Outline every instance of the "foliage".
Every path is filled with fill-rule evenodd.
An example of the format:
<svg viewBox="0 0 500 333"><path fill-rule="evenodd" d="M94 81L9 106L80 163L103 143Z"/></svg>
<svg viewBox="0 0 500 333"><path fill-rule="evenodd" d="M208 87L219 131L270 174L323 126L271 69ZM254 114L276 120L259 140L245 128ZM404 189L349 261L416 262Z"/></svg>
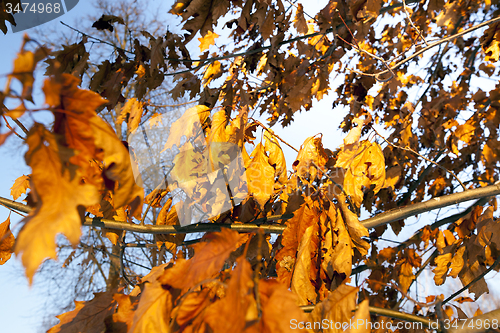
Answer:
<svg viewBox="0 0 500 333"><path fill-rule="evenodd" d="M130 271L121 260L123 278L118 288L111 288L86 302L76 302L75 310L59 315L60 323L49 332L290 331L295 321L346 323L353 319L380 323L386 315L398 320L432 323L466 318L459 304L476 301L489 290L484 275L500 268L500 224L495 215L498 173L499 85L477 84L498 79L500 6L498 1L409 1L355 0L330 1L313 16L305 4L264 1L179 1L175 3L169 13L182 17L184 36L168 31L160 37L143 32L150 42L145 45L137 38L129 50L117 46L114 60L103 60L92 77L89 90L81 89L79 77L88 66L87 39L51 54L44 46L31 51L24 44L0 99L4 124L10 128L9 118L23 128L20 117L29 110L36 64L44 58L48 66L44 84L45 106L55 117L51 127L36 123L21 136L28 147L25 158L33 173L17 180L12 189L14 200L28 191L28 207L6 200L1 201L13 209L30 211L14 244L6 222L1 226L0 261L9 260L10 248L21 257L30 282L43 259L56 257L55 235L63 233L76 248L81 234L81 225L106 228L105 235L121 247L120 258L128 247L146 247L154 267L145 277L129 280ZM144 128L143 118L155 123L158 115L148 108L147 94L160 86L167 76L174 76L173 98L198 98L198 104L173 123L164 151L178 147L171 172L179 181L144 192L137 184L127 148L104 119L122 102L122 115L114 118L115 127L126 126L128 135ZM276 124L289 125L297 111L307 111L328 93L336 93L334 108L349 107L341 127L348 133L338 149L323 147L321 134L305 138L288 175L282 145L286 143L270 129ZM382 249L383 234L389 227L399 236L408 216L472 199L478 199L466 210L424 226L412 237ZM435 287L412 298L411 287L426 268L432 267ZM195 206L211 217L207 223L183 226L188 209ZM459 278L464 288L444 298L439 287L449 278ZM96 23L96 28L112 32L123 19L104 15ZM126 235L135 232L152 233L151 244L126 243ZM217 184L236 189L230 196L230 210L224 208ZM200 238L186 240L183 234L214 230ZM24 85L20 95L10 89L12 78ZM175 203L177 191L187 194L183 206ZM268 117L266 126L252 116L256 111ZM499 308L483 316L493 325ZM199 46L200 54L192 59L189 45ZM122 96L128 86L133 86L133 96ZM5 101L21 103L17 108L7 108ZM254 133L258 127L264 130L259 141ZM475 298L458 296L467 289ZM366 327L349 328L353 331L369 331ZM239 167L226 169L233 159ZM478 332L489 329L484 325L473 329ZM327 331L336 332L342 329L330 326ZM227 35L227 45L217 45ZM241 158L234 158L234 150L241 152ZM245 178L236 171L244 168ZM272 238L266 233L282 233ZM360 221L361 214L372 216Z"/></svg>

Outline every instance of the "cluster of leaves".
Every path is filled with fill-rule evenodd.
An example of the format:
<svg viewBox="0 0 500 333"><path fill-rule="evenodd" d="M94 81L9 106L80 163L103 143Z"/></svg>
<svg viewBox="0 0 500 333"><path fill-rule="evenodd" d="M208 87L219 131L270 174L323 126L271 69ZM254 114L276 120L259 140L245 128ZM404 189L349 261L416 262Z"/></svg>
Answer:
<svg viewBox="0 0 500 333"><path fill-rule="evenodd" d="M431 264L436 286L442 285L447 277L458 278L476 299L489 290L483 276L498 266L500 255L500 224L493 214L497 207L495 199L478 200L466 213L423 227L415 236L394 247L378 248L378 241L388 226L379 224L370 234L359 220L361 210L376 214L456 192L457 186L466 191L492 184L498 179L500 86L476 88L473 82L484 75L494 79L500 50L499 21L493 18L482 36L465 37L489 18L500 15L498 1L417 1L397 2L377 0L331 1L307 22L303 3L285 8L283 1L179 1L175 3L170 13L183 17L185 36L169 32L156 38L144 31L150 45L143 45L137 38L131 51L116 47L115 59L102 61L90 82L89 90L79 88L79 78L88 66L87 39L49 54L48 49L21 50L9 78L22 82L23 92L16 95L9 86L0 96L5 125L9 117L18 122L31 98L36 63L47 57L47 77L44 84L45 108L53 113L55 121L50 129L36 122L26 134L26 161L33 173L18 179L11 190L15 200L29 189L27 201L34 208L26 219L13 248L21 256L30 281L44 258L55 258L55 236L62 232L74 246L78 244L82 219L96 217L112 218L126 226L138 219L142 225L179 225L181 211L173 203L172 191L180 189L190 198L183 205L199 205L215 224L242 225L275 216L285 230L276 240L255 230L247 235L228 230L206 235L190 247L181 235L155 235L156 245L170 252L170 262L156 266L128 295L123 291L98 294L90 302L77 302L75 310L60 316L61 323L50 331L149 331L284 331L290 329L290 320L345 322L352 318L359 292L360 303L356 317L369 321L368 306L398 309L418 276ZM117 108L121 111L112 124L118 129L125 123L128 133L139 131L147 116L152 127L160 114L148 114L146 96L172 74L177 85L170 92L174 98L198 98L198 104L173 123L164 149L181 148L171 171L179 180L206 175L208 166L227 165L240 150L246 179L220 168L215 175L195 182L180 182L146 194L136 183L127 149L104 119L106 113ZM320 100L332 89L331 74L347 67L350 71L335 91L338 97L334 105L350 107L341 127L349 132L338 149L324 149L321 135L308 137L300 148L291 173L287 174L281 138L249 114L252 109L268 116L268 126L290 124L296 111L311 109L313 100ZM223 209L214 190L222 182L236 190L229 210ZM14 243L6 222L1 228L0 259L6 261ZM437 301L434 313L417 301L411 312L439 318L442 297L428 294L427 302ZM209 53L219 35L228 30L232 43ZM199 33L200 56L193 60L186 45ZM117 229L103 231L112 242L124 244L125 234ZM354 287L348 285L352 274L367 270L365 282ZM455 306L445 306L445 317L457 319L466 315ZM97 28L107 29L120 18L103 15ZM440 49L428 59L418 55L434 46ZM402 219L389 225L398 235L405 223ZM20 106L8 109L4 104L5 99L19 100ZM390 136L385 140L375 128L384 125ZM298 306L315 305L308 318ZM381 140L360 139L371 130ZM414 66L425 68L424 75L410 74ZM125 98L124 91L133 84L134 96ZM261 126L263 133L259 143L253 132ZM383 23L392 16L393 25ZM280 218L292 213L292 219Z"/></svg>

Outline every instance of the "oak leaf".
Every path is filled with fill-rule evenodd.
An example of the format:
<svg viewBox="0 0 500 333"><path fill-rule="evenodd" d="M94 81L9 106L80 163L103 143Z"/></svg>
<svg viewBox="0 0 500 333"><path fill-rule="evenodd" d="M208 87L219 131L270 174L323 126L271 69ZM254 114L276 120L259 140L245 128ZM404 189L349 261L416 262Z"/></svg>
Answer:
<svg viewBox="0 0 500 333"><path fill-rule="evenodd" d="M369 327L371 327L370 321L369 302L366 298L359 305L352 320L353 323L355 323L354 325L349 327L346 333L370 333L371 331Z"/></svg>

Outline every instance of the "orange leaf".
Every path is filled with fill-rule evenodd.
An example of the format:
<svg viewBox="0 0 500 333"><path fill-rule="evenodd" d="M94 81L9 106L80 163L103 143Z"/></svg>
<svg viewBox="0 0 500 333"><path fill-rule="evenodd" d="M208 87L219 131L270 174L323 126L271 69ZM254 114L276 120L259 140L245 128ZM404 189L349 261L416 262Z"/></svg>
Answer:
<svg viewBox="0 0 500 333"><path fill-rule="evenodd" d="M358 288L342 284L332 292L329 293L328 297L321 302L317 303L313 310L310 314L309 319L310 322L321 322L326 319L330 323L347 323L352 317L352 311L356 308L356 303ZM344 330L335 328L333 324L328 331L324 330L322 331L317 329L312 332L325 332L340 333Z"/></svg>
<svg viewBox="0 0 500 333"><path fill-rule="evenodd" d="M162 285L156 280L152 282L146 282L144 289L141 294L137 309L134 314L132 325L128 332L129 333L140 333L163 332L170 332L169 324L170 322L170 315L173 305L172 293L161 286Z"/></svg>
<svg viewBox="0 0 500 333"><path fill-rule="evenodd" d="M30 176L23 175L23 176L18 177L11 188L11 195L15 201L16 200L21 196L21 195L26 193L26 191L29 187Z"/></svg>
<svg viewBox="0 0 500 333"><path fill-rule="evenodd" d="M257 305L253 293L252 267L244 257L239 257L236 262L236 267L232 272L231 277L228 283L225 297L217 301L205 310L205 320L212 329L213 332L242 332L249 321L250 323L258 318Z"/></svg>
<svg viewBox="0 0 500 333"><path fill-rule="evenodd" d="M101 333L106 327L104 321L105 318L113 314L116 303L111 293L96 293L93 299L87 302L75 301L75 309L60 315L56 317L60 320L60 323L48 330L47 333L81 332L90 333Z"/></svg>
<svg viewBox="0 0 500 333"><path fill-rule="evenodd" d="M56 258L55 239L57 234L62 233L66 236L73 246L77 245L80 238L83 213L81 206L85 207L95 204L99 201L99 195L96 187L83 182L80 170L66 160L73 152L69 149L59 145L52 134L48 133L42 125L36 123L26 139L29 149L25 156L27 164L31 166L32 170L31 178L32 190L38 198L36 208L23 220L25 224L19 234L15 249L16 255L22 254L22 262L26 269L26 274L31 283L34 274L39 265L47 258Z"/></svg>
<svg viewBox="0 0 500 333"><path fill-rule="evenodd" d="M15 242L15 238L10 230L10 217L8 217L7 220L0 224L0 265L2 265L9 260L13 251L14 244Z"/></svg>
<svg viewBox="0 0 500 333"><path fill-rule="evenodd" d="M301 240L293 273L291 285L291 289L298 297L298 305L307 305L310 303L315 304L317 296L315 288L311 282L310 278L311 264L312 266L311 257L311 250L312 252L311 240L315 227L317 228L317 223L308 227L305 231Z"/></svg>
<svg viewBox="0 0 500 333"><path fill-rule="evenodd" d="M199 282L211 277L220 271L224 263L232 251L236 250L239 243L243 236L237 232L224 228L220 232L210 233L203 238L207 241L193 245L195 254L190 260L179 259L172 268L166 270L162 276L158 280L164 285L169 285L178 289L184 289L193 286Z"/></svg>
<svg viewBox="0 0 500 333"><path fill-rule="evenodd" d="M219 36L218 34L211 32L213 31L208 31L206 35L198 39L200 42L199 49L200 47L200 52L203 52L208 49L211 45L215 45L215 38L218 38Z"/></svg>

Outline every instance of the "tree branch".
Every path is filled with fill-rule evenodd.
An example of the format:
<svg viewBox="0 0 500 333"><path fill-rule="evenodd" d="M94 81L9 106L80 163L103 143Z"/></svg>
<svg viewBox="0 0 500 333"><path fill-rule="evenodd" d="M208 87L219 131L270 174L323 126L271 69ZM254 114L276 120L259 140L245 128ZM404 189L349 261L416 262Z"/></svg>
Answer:
<svg viewBox="0 0 500 333"><path fill-rule="evenodd" d="M210 232L219 231L223 228L227 228L241 232L253 232L260 228L266 233L282 233L286 226L281 224L264 224L268 221L284 220L291 218L292 214L286 215L276 215L258 219L251 223L238 224L210 223L204 223L189 225L184 227L180 226L154 225L142 225L127 223L106 219L86 217L83 225L120 230L125 230L139 233L158 234L173 234L171 233L183 234L201 232ZM431 199L427 201L391 210L360 222L367 228L373 228L429 211L471 200L485 198L498 195L500 194L500 182L493 185L482 187ZM6 206L22 212L29 213L31 208L21 203L0 197L0 203Z"/></svg>

